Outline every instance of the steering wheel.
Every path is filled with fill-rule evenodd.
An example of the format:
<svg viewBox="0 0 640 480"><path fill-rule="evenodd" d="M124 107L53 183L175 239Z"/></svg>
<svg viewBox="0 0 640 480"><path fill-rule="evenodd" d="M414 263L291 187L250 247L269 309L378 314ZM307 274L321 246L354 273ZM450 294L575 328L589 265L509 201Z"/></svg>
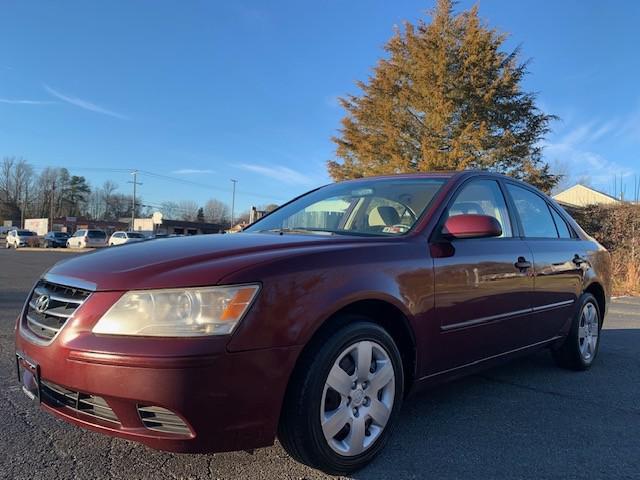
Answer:
<svg viewBox="0 0 640 480"><path fill-rule="evenodd" d="M401 231L403 233L409 230L411 228L407 225L401 224L394 224L394 225L390 227L393 229L397 229Z"/></svg>

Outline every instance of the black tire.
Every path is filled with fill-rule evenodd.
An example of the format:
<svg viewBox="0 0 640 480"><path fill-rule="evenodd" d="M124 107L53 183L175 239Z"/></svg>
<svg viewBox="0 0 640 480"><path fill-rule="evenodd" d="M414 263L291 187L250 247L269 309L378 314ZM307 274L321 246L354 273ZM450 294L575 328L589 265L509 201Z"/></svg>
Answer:
<svg viewBox="0 0 640 480"><path fill-rule="evenodd" d="M400 410L404 392L404 376L402 363L399 351L393 339L383 328L364 317L351 315L340 318L345 326L336 331L329 329L312 340L299 359L289 384L282 411L278 433L279 440L286 451L297 461L332 475L343 475L351 473L365 466L383 449L390 436ZM329 444L323 433L320 417L325 408L322 404L325 383L330 371L341 354L351 346L359 342L368 340L382 346L390 361L394 371L394 388L388 387L394 391L393 404L385 426L380 432L374 442L361 453L353 456L340 455ZM371 435L367 429L367 436Z"/></svg>
<svg viewBox="0 0 640 480"><path fill-rule="evenodd" d="M602 322L602 315L596 298L592 294L584 292L578 300L576 311L574 315L569 333L560 347L551 351L555 361L560 367L578 371L583 371L589 369L597 357L600 345ZM581 346L586 340L580 340L580 330L584 321L582 316L585 309L593 309L597 317L597 338L595 347L587 359L581 350Z"/></svg>

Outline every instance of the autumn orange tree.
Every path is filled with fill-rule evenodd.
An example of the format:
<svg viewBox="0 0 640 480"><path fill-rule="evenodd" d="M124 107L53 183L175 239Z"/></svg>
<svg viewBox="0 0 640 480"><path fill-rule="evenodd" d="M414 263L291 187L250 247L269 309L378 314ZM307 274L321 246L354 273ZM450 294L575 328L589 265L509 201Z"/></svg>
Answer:
<svg viewBox="0 0 640 480"><path fill-rule="evenodd" d="M357 84L361 91L360 95L350 95L339 99L346 112L339 135L332 139L337 144L336 159L328 162L329 173L336 180L383 174L476 168L501 172L529 182L548 192L559 181L543 160L541 141L549 130L549 122L556 117L543 113L536 105L536 94L522 90L522 81L527 72L526 62L520 62L518 49L506 53L502 48L507 36L489 27L479 19L477 7L457 14L453 12L452 0L439 0L431 15L431 23L421 21L416 25L406 22L403 30L398 30L385 46L387 56L378 62L368 80Z"/></svg>

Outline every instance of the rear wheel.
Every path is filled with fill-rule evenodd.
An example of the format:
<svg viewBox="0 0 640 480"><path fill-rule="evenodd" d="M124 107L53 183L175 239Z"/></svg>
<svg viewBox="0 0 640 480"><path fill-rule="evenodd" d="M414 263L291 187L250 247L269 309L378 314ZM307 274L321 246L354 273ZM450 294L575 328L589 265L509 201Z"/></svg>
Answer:
<svg viewBox="0 0 640 480"><path fill-rule="evenodd" d="M286 451L298 461L331 474L346 474L361 468L372 460L382 449L387 442L401 405L404 387L402 365L398 349L390 335L382 328L359 317L349 316L349 324L336 332L314 341L301 357L288 389L279 430L279 438Z"/></svg>
<svg viewBox="0 0 640 480"><path fill-rule="evenodd" d="M579 300L579 307L573 320L569 334L562 345L557 349L553 351L554 358L559 366L575 370L586 370L592 365L599 351L599 345L602 322L601 315L598 304L594 296L589 293L583 293Z"/></svg>

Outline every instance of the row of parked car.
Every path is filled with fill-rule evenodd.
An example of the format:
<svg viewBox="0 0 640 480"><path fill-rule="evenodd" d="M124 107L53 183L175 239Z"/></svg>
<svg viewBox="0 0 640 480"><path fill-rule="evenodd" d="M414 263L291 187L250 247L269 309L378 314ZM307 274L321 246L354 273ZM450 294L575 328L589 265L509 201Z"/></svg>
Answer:
<svg viewBox="0 0 640 480"><path fill-rule="evenodd" d="M109 238L105 231L96 229L81 229L76 231L73 235L63 232L49 232L42 237L38 236L35 232L22 229L14 229L7 232L5 247L8 248L32 247L55 248L97 248L109 246L115 246L133 242L137 242L159 237L159 235L153 236L146 236L140 232L130 232L120 231L114 232Z"/></svg>

